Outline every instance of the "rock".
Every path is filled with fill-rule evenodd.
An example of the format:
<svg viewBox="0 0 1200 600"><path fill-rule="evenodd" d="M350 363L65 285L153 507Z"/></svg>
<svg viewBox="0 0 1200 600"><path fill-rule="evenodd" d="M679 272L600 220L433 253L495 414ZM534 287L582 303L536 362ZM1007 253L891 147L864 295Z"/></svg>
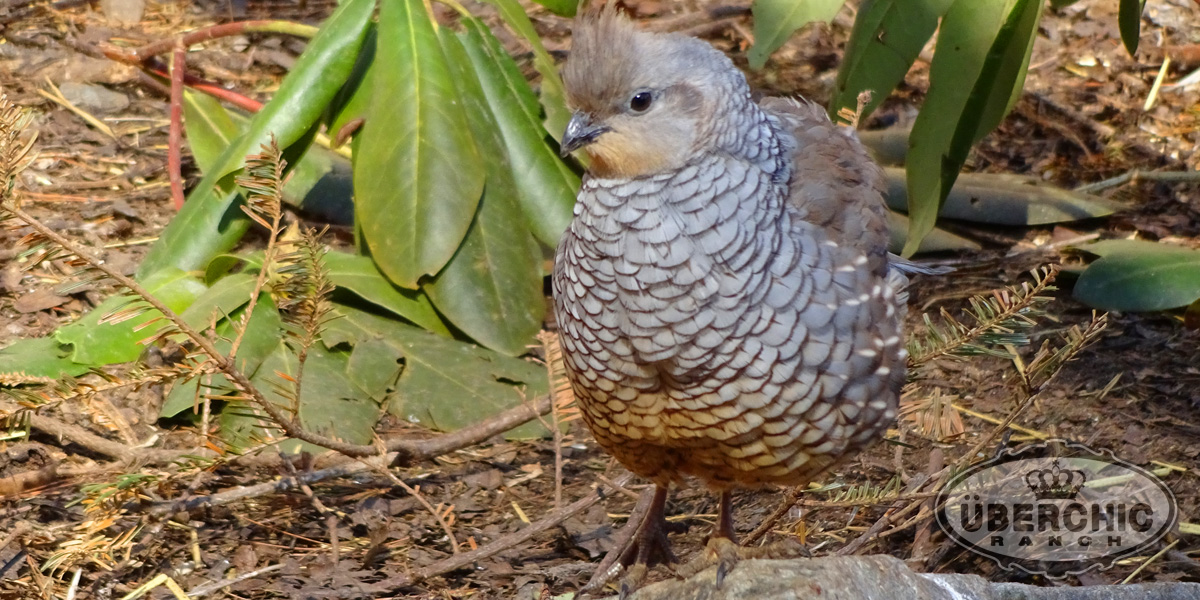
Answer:
<svg viewBox="0 0 1200 600"><path fill-rule="evenodd" d="M64 82L60 87L63 96L74 105L88 111L102 114L116 112L127 108L130 104L130 100L125 95L108 89L100 85L75 82Z"/></svg>
<svg viewBox="0 0 1200 600"><path fill-rule="evenodd" d="M130 25L135 24L141 21L145 8L145 0L101 0L101 6L105 15L109 20L122 25Z"/></svg>
<svg viewBox="0 0 1200 600"><path fill-rule="evenodd" d="M644 587L631 596L630 600L790 600L884 598L891 600L1179 600L1200 598L1200 584L1178 583L1047 588L1011 583L993 583L974 575L914 573L900 559L882 555L785 560L743 560L728 574L720 588L715 587L716 567L711 567L688 579L664 581Z"/></svg>

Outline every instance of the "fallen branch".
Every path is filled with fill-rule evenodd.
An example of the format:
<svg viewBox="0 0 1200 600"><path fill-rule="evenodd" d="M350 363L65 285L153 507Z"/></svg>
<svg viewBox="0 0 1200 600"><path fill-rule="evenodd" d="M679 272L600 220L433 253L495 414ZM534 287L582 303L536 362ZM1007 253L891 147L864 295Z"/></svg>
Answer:
<svg viewBox="0 0 1200 600"><path fill-rule="evenodd" d="M182 154L183 120L182 111L184 88L185 56L186 50L183 44L178 44L173 51L170 73L170 99L168 143L168 173L172 198L175 209L179 210L183 208L185 198L182 171Z"/></svg>
<svg viewBox="0 0 1200 600"><path fill-rule="evenodd" d="M558 525L572 516L588 508L604 498L597 487L594 492L561 509L555 511L522 529L503 536L486 545L472 551L451 556L413 574L408 584L414 584L426 579L456 570L520 544L538 534ZM627 473L615 479L614 483L623 486L632 479L632 475Z"/></svg>
<svg viewBox="0 0 1200 600"><path fill-rule="evenodd" d="M550 412L550 401L548 397L543 397L530 404L515 407L469 427L450 433L419 441L397 440L384 444L388 447L402 447L404 451L390 450L383 461L379 461L379 454L359 460L354 460L343 455L337 458L343 463L318 470L275 481L235 489L206 496L166 502L150 507L149 512L157 515L168 514L181 510L193 510L200 507L222 505L241 500L288 490L302 484L309 484L327 479L355 474L375 469L375 464L407 466L421 460L429 459L480 443L494 436Z"/></svg>

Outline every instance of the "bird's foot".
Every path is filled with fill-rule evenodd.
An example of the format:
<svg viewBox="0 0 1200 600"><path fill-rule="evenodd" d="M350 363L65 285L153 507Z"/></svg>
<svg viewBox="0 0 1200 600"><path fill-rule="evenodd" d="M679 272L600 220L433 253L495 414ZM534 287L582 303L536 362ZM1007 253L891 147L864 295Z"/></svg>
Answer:
<svg viewBox="0 0 1200 600"><path fill-rule="evenodd" d="M626 545L619 543L618 550L607 557L591 580L579 592L580 596L598 593L610 582L620 577L619 589L620 599L625 599L643 583L651 567L660 564L671 564L679 562L672 550L667 534L686 531L686 525L668 523L663 513L667 493L665 487L658 487L646 505L639 504L634 513L641 512L644 516L640 522L630 521L618 537L626 540Z"/></svg>
<svg viewBox="0 0 1200 600"><path fill-rule="evenodd" d="M668 531L674 529L663 519L647 519L640 528L633 541L617 562L624 567L625 574L620 583L619 599L624 600L644 582L650 568L659 564L673 564L678 562L667 536Z"/></svg>
<svg viewBox="0 0 1200 600"><path fill-rule="evenodd" d="M782 559L812 556L804 546L793 540L787 540L759 547L742 547L728 537L714 536L708 542L703 554L677 570L677 575L685 579L696 575L716 565L715 586L719 588L723 585L725 579L740 561L756 559Z"/></svg>

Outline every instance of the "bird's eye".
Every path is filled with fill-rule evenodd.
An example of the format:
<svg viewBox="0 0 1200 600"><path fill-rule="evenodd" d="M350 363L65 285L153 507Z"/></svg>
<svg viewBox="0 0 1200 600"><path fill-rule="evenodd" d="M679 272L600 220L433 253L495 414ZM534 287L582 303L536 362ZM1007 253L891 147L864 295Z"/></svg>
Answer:
<svg viewBox="0 0 1200 600"><path fill-rule="evenodd" d="M651 92L645 91L634 94L630 101L630 109L639 113L648 110L652 102L653 97Z"/></svg>

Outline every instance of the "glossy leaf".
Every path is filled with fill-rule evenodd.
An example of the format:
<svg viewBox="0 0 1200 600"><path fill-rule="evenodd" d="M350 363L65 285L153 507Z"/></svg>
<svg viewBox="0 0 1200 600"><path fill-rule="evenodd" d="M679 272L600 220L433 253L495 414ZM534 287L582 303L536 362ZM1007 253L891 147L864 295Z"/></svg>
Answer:
<svg viewBox="0 0 1200 600"><path fill-rule="evenodd" d="M546 371L542 365L503 356L477 346L441 337L402 323L346 307L338 307L340 317L331 322L323 333L323 341L328 347L355 346L373 339L384 342L394 360L404 359L401 375L387 408L393 414L408 421L445 431L451 431L477 423L501 411L546 394L548 389ZM534 421L507 433L510 438L542 437L547 430ZM378 346L372 345L376 352L381 352Z"/></svg>
<svg viewBox="0 0 1200 600"><path fill-rule="evenodd" d="M976 0L955 0L942 22L937 47L931 67L929 93L914 125L907 162L910 229L905 254L915 251L924 235L933 228L940 208L953 185L973 143L992 130L1004 116L1016 86L1022 83L1043 3L1039 0L1009 0L1005 2L980 2Z"/></svg>
<svg viewBox="0 0 1200 600"><path fill-rule="evenodd" d="M255 285L255 277L245 273L237 273L219 280L197 297L186 310L180 313L180 317L191 327L202 330L219 321L223 320L247 303Z"/></svg>
<svg viewBox="0 0 1200 600"><path fill-rule="evenodd" d="M574 201L581 180L560 158L556 148L547 143L549 137L540 119L540 109L536 97L516 65L487 28L475 19L463 19L468 34L460 37L473 66L494 121L501 135L517 190L517 200L534 234L544 245L554 248L571 220Z"/></svg>
<svg viewBox="0 0 1200 600"><path fill-rule="evenodd" d="M110 297L77 321L59 328L52 335L57 342L72 346L70 358L77 363L94 366L122 363L136 360L144 349L138 342L151 336L157 328L157 324L142 328L145 323L163 316L157 310L148 309L137 317L115 323L99 323L102 318L114 312L130 306L130 297L119 295ZM142 283L143 288L175 312L181 312L206 290L206 286L178 269L164 268L145 278Z"/></svg>
<svg viewBox="0 0 1200 600"><path fill-rule="evenodd" d="M911 133L911 128L896 127L879 130L867 130L858 132L858 137L868 149L875 160L882 166L902 166L906 162L908 150L908 140Z"/></svg>
<svg viewBox="0 0 1200 600"><path fill-rule="evenodd" d="M401 368L399 362L401 355L380 337L358 340L354 345L347 366L347 375L350 380L373 399L382 404L394 387Z"/></svg>
<svg viewBox="0 0 1200 600"><path fill-rule="evenodd" d="M235 142L245 128L246 119L235 120L232 114L223 107L219 101L208 95L185 88L183 98L183 110L186 139L189 148L201 173L208 173L215 165L223 152Z"/></svg>
<svg viewBox="0 0 1200 600"><path fill-rule="evenodd" d="M371 101L373 86L373 76L378 38L378 29L375 23L370 23L354 67L346 82L330 104L328 119L328 129L331 137L337 136L346 125L357 119L365 119Z"/></svg>
<svg viewBox="0 0 1200 600"><path fill-rule="evenodd" d="M485 155L491 157L485 164L487 186L465 240L449 264L423 287L436 307L459 329L484 346L511 355L522 354L540 328L545 308L542 286L540 251L529 234L516 203L517 190L504 152L503 141L498 133L470 62L457 36L444 29L442 39L447 58L457 70L455 75L468 117L467 123Z"/></svg>
<svg viewBox="0 0 1200 600"><path fill-rule="evenodd" d="M529 44L533 53L533 65L541 77L539 86L541 103L546 115L544 123L549 133L556 141L560 141L571 115L566 103L566 93L555 61L546 50L525 11L517 0L485 0L497 7L501 16L509 26Z"/></svg>
<svg viewBox="0 0 1200 600"><path fill-rule="evenodd" d="M381 274L370 258L336 251L329 251L322 257L331 282L338 287L349 291L369 302L402 317L427 330L448 336L450 333L436 313L428 298L423 292L396 287Z"/></svg>
<svg viewBox="0 0 1200 600"><path fill-rule="evenodd" d="M940 19L954 0L866 0L859 8L836 82L835 95L828 108L830 116L836 116L842 108L856 110L858 94L866 89L872 91L872 98L862 114L863 121L880 104L903 79L920 52L936 30Z"/></svg>
<svg viewBox="0 0 1200 600"><path fill-rule="evenodd" d="M252 380L267 399L289 411L295 408L302 426L307 430L355 444L369 444L373 438L373 429L382 412L378 402L352 383L347 375L349 352L337 350L326 350L318 344L308 349L298 406L294 406L289 396L279 392L292 389L291 380L298 375L299 364L295 354L286 343L278 343L262 363ZM255 407L239 404L225 407L220 418L222 438L237 450L275 437L275 432L264 429L262 416ZM289 440L279 444L280 451L293 454L301 448L297 440Z"/></svg>
<svg viewBox="0 0 1200 600"><path fill-rule="evenodd" d="M1078 246L1073 246L1073 248L1102 257L1117 254L1134 254L1150 252L1168 252L1177 251L1181 253L1191 252L1191 250L1179 246L1144 240L1118 239L1098 241Z"/></svg>
<svg viewBox="0 0 1200 600"><path fill-rule="evenodd" d="M573 17L576 13L581 0L534 0L536 3L541 5L557 15L565 17Z"/></svg>
<svg viewBox="0 0 1200 600"><path fill-rule="evenodd" d="M247 376L253 376L265 358L277 347L282 336L282 322L279 313L270 297L264 293L254 307L254 315L248 324L235 360L238 369ZM159 412L164 417L172 417L194 407L201 394L227 394L235 388L222 373L174 382ZM244 308L227 313L230 318L222 319L216 328L218 338L215 343L217 350L227 355L232 347L232 341L237 334L230 319L239 320L244 316ZM243 303L247 302L250 288L243 295ZM239 282L234 287L245 285Z"/></svg>
<svg viewBox="0 0 1200 600"><path fill-rule="evenodd" d="M980 244L976 242L949 232L943 229L935 227L922 241L917 253L934 252L956 250L977 250L981 248ZM898 253L904 248L909 225L908 218L904 215L888 210L889 242L889 252Z"/></svg>
<svg viewBox="0 0 1200 600"><path fill-rule="evenodd" d="M171 267L185 271L201 269L215 256L231 249L248 229L249 220L240 209L240 196L232 179L242 167L246 155L255 152L274 135L280 148L287 148L307 135L350 73L374 8L375 0L345 0L333 13L297 60L293 69L284 79L274 98L250 119L245 135L227 147L189 196L188 201L163 232L137 270L139 280L163 268Z"/></svg>
<svg viewBox="0 0 1200 600"><path fill-rule="evenodd" d="M846 0L755 0L752 6L754 42L747 55L751 68L762 69L770 55L780 48L795 31L812 22L830 22Z"/></svg>
<svg viewBox="0 0 1200 600"><path fill-rule="evenodd" d="M1101 197L1052 186L1036 178L1022 175L966 173L959 176L940 211L940 217L983 223L1002 225L1034 225L1081 220L1108 215L1120 210L1120 205ZM907 211L907 194L905 172L899 168L885 168L887 179L887 204L894 210Z"/></svg>
<svg viewBox="0 0 1200 600"><path fill-rule="evenodd" d="M20 339L0 350L0 377L1 385L7 385L34 378L46 381L57 379L64 376L78 376L88 371L90 367L70 360L71 347L60 343L52 337Z"/></svg>
<svg viewBox="0 0 1200 600"><path fill-rule="evenodd" d="M376 61L388 67L373 72L372 97L355 152L356 218L364 239L381 270L396 284L415 290L421 278L441 271L463 241L484 187L484 163L468 128L463 126L468 117L453 81L453 71L443 54L428 14L420 0L394 0L381 3Z"/></svg>
<svg viewBox="0 0 1200 600"><path fill-rule="evenodd" d="M353 211L350 161L325 147L314 144L304 150L301 156L288 166L289 175L282 190L284 202L331 223L347 225L353 222ZM236 143L246 127L247 118L229 112L210 96L185 90L184 100L185 128L189 146L201 171L207 173L214 165L224 149Z"/></svg>
<svg viewBox="0 0 1200 600"><path fill-rule="evenodd" d="M1160 243L1120 240L1100 243L1102 247L1082 246L1082 250L1098 253L1102 256L1086 268L1075 285L1074 298L1100 309L1142 312L1164 310L1187 306L1200 299L1200 251Z"/></svg>
<svg viewBox="0 0 1200 600"><path fill-rule="evenodd" d="M263 263L264 254L262 250L238 254L223 254L216 257L207 265L204 275L204 280L207 285L211 285L227 275L231 271L240 265L244 265L244 271L249 272L260 270Z"/></svg>
<svg viewBox="0 0 1200 600"><path fill-rule="evenodd" d="M1130 56L1135 56L1139 45L1141 17L1143 12L1146 0L1120 0L1118 16L1119 29L1123 44Z"/></svg>

